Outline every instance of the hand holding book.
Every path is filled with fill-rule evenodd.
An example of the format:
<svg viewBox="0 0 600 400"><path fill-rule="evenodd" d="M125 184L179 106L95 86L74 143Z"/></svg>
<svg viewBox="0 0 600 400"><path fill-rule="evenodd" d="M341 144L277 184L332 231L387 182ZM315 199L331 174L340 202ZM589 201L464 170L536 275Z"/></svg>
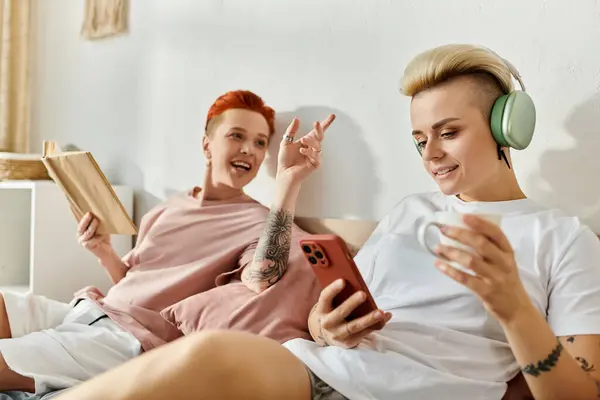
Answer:
<svg viewBox="0 0 600 400"><path fill-rule="evenodd" d="M91 153L85 151L61 152L55 142L44 142L44 152L42 160L47 169L50 176L54 181L64 192L77 221L81 222L86 213L91 213L98 221L98 225L95 230L98 234L126 234L133 235L137 234L137 229L134 223L115 193L112 187L99 167Z"/></svg>

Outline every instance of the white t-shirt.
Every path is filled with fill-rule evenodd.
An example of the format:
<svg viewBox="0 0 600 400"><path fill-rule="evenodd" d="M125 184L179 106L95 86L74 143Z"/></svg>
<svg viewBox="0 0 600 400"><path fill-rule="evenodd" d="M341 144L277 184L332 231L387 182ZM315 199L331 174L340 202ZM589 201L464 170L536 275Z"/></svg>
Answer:
<svg viewBox="0 0 600 400"><path fill-rule="evenodd" d="M418 244L417 233L419 226L430 218L433 212L443 210L464 213L494 213L503 215L501 227L514 249L521 278L535 306L544 315L556 335L600 334L600 243L595 235L576 218L563 215L560 211L546 209L528 199L500 202L464 202L456 197L435 192L409 196L399 203L380 223L355 260L379 308L392 313L392 318L383 330L372 335L357 348L350 350L334 347L320 347L314 343L299 338L284 344L318 376L334 388L352 400L373 399L501 399L507 387L506 383L518 373L519 369L503 331L496 319L485 310L481 302L471 291L442 274L433 266L435 258Z"/></svg>

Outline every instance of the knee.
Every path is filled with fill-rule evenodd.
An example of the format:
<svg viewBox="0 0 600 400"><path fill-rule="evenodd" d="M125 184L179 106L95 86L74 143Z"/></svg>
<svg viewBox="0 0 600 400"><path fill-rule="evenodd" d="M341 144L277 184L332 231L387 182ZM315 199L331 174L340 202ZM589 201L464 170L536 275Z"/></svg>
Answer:
<svg viewBox="0 0 600 400"><path fill-rule="evenodd" d="M11 370L8 365L0 353L0 376L2 376L6 374L11 371Z"/></svg>
<svg viewBox="0 0 600 400"><path fill-rule="evenodd" d="M27 377L21 375L13 371L8 365L2 356L0 354L0 391L6 391L17 390L26 391L31 393L35 393L35 383L34 379Z"/></svg>
<svg viewBox="0 0 600 400"><path fill-rule="evenodd" d="M177 365L181 368L168 368L180 382L188 382L208 398L285 398L277 393L287 393L290 388L295 392L302 393L306 392L308 376L304 365L277 342L268 338L237 331L216 331L212 332L203 332L187 336L179 340L177 353L186 361ZM167 354L172 357L174 352L170 350ZM293 398L307 398L307 396L297 397ZM160 361L164 364L164 358Z"/></svg>
<svg viewBox="0 0 600 400"><path fill-rule="evenodd" d="M224 331L207 331L198 333L188 336L186 363L190 367L215 376L215 379L223 379L234 380L238 371L242 371L244 363L244 355L236 350L236 344L248 334L238 332Z"/></svg>
<svg viewBox="0 0 600 400"><path fill-rule="evenodd" d="M232 349L232 344L234 339L229 331L204 331L188 336L189 342L188 344L190 356L197 360L201 360L205 363L209 361L211 364L223 364L230 363L234 357Z"/></svg>

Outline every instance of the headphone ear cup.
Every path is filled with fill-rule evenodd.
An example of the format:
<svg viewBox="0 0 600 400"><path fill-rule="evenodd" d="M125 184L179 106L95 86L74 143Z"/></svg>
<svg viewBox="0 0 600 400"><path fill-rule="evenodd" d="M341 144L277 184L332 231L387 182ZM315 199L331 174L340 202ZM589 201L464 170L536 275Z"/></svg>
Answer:
<svg viewBox="0 0 600 400"><path fill-rule="evenodd" d="M496 143L504 147L511 147L506 141L504 137L503 127L504 115L505 107L508 100L509 95L501 95L495 102L492 109L491 113L490 122L490 126L494 139Z"/></svg>
<svg viewBox="0 0 600 400"><path fill-rule="evenodd" d="M528 147L533 137L536 120L536 112L534 103L530 96L524 91L514 91L509 94L499 97L495 102L492 109L490 120L490 127L495 140L500 146L514 148L518 150L522 150Z"/></svg>

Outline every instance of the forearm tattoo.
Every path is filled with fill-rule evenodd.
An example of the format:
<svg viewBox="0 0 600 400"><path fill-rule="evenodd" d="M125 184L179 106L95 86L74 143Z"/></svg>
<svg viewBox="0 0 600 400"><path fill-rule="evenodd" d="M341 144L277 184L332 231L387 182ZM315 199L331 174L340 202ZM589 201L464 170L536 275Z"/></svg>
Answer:
<svg viewBox="0 0 600 400"><path fill-rule="evenodd" d="M582 369L586 372L591 372L595 371L595 368L593 364L589 364L587 360L585 358L579 357L575 357L575 359L580 365Z"/></svg>
<svg viewBox="0 0 600 400"><path fill-rule="evenodd" d="M246 268L243 274L249 283L260 283L269 286L277 282L285 273L287 269L291 243L293 219L292 213L285 210L277 210L270 212L266 223L265 230L259 241L252 265Z"/></svg>
<svg viewBox="0 0 600 400"><path fill-rule="evenodd" d="M594 364L590 364L585 358L581 357L574 357L575 360L579 363L582 370L588 373L593 372L595 372L595 368ZM600 381L596 380L593 381L596 383L597 392L596 393L596 398L600 399ZM566 341L570 344L574 343L575 341L575 337L573 336L569 336Z"/></svg>
<svg viewBox="0 0 600 400"><path fill-rule="evenodd" d="M527 374L537 377L541 375L542 373L551 371L556 364L563 350L563 345L559 343L545 359L541 360L534 364L529 364L522 368L522 371Z"/></svg>

